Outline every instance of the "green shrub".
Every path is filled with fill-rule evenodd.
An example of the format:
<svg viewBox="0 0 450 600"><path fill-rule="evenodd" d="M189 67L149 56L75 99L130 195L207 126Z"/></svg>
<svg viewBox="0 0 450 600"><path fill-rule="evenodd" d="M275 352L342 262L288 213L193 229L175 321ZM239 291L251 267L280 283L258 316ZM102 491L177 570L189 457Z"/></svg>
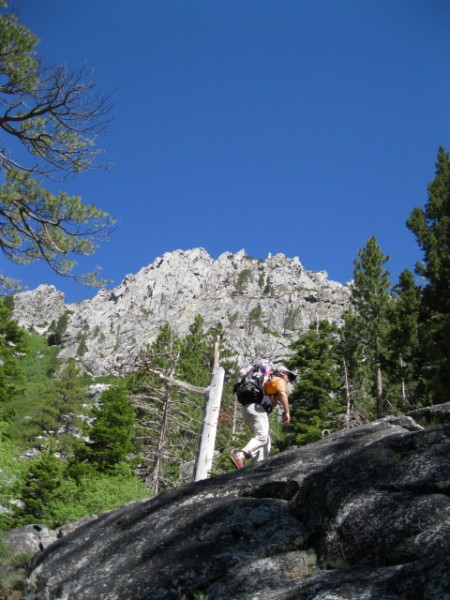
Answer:
<svg viewBox="0 0 450 600"><path fill-rule="evenodd" d="M85 516L97 515L121 506L131 501L144 498L149 495L149 490L142 481L134 475L128 465L122 467L118 466L113 474L100 473L93 469L88 470L79 479L67 478L61 484L59 490L58 497L53 499L48 505L44 521L52 527L59 527L69 522L75 521Z"/></svg>
<svg viewBox="0 0 450 600"><path fill-rule="evenodd" d="M251 280L252 273L250 269L243 269L238 275L236 283L236 289L239 291L243 291L248 282Z"/></svg>
<svg viewBox="0 0 450 600"><path fill-rule="evenodd" d="M5 509L0 514L0 532L10 529L10 520L13 508L11 501L17 499L18 495L17 491L21 484L25 475L27 465L25 461L20 459L18 450L11 441L5 438L4 433L6 429L6 423L0 423L0 505Z"/></svg>

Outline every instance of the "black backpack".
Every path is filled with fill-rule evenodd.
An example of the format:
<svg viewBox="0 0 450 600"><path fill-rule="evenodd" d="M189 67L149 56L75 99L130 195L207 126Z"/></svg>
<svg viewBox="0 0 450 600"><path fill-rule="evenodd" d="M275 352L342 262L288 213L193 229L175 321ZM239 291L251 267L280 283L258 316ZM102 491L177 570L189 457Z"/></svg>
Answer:
<svg viewBox="0 0 450 600"><path fill-rule="evenodd" d="M254 403L260 404L264 396L263 385L263 376L258 365L255 365L236 382L233 387L233 391L236 395L238 401L243 405Z"/></svg>

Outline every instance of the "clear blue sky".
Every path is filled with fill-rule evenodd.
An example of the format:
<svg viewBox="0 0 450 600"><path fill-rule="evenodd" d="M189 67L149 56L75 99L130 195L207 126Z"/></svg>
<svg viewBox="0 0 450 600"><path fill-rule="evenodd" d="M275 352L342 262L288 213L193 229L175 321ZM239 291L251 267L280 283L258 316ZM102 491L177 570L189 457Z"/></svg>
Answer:
<svg viewBox="0 0 450 600"><path fill-rule="evenodd" d="M119 223L109 242L101 246L94 257L80 260L80 270L89 271L98 264L114 286L167 251L204 247L214 259L224 252L244 250L255 258L265 258L269 252L299 257L306 270L327 270L330 279L344 283L352 278L353 259L373 234L390 260L388 264L394 284L403 268L412 268L420 253L415 240L405 223L413 207L426 204L428 183L433 179L438 145L450 150L450 2L446 0L135 0L126 3L107 0L12 0L22 20L41 40L39 51L49 63L66 63L72 70L85 63L94 69L94 78L104 92L115 92L114 122L100 144L118 161L112 170L81 175L64 185L64 190L108 211ZM55 284L70 302L92 297L96 292L54 275L46 267L16 268L2 260L0 267L7 275L20 277L29 290L42 283Z"/></svg>

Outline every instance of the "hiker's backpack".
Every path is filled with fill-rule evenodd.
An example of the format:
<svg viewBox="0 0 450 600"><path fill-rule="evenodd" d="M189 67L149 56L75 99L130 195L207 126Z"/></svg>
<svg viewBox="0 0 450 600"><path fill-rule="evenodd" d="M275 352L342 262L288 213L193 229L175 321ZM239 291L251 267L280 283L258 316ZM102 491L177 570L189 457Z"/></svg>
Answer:
<svg viewBox="0 0 450 600"><path fill-rule="evenodd" d="M261 369L261 365L258 364L245 368L243 376L234 384L233 391L236 395L238 401L243 405L255 403L260 404L264 396L263 386L264 380L264 375Z"/></svg>

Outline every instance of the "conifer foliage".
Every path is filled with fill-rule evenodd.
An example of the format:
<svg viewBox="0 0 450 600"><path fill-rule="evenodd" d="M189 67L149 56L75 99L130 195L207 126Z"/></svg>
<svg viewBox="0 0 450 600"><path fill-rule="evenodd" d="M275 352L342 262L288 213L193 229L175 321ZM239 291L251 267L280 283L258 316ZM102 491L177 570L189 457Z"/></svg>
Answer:
<svg viewBox="0 0 450 600"><path fill-rule="evenodd" d="M390 340L391 354L390 370L393 390L388 394L391 405L397 400L397 406L401 412L406 412L420 405L420 401L418 389L419 384L418 373L418 367L420 360L419 321L421 306L420 290L414 279L414 275L409 269L405 269L400 275L398 284L394 286L392 299L391 324Z"/></svg>
<svg viewBox="0 0 450 600"><path fill-rule="evenodd" d="M389 271L384 267L390 258L384 255L375 237L371 237L359 252L354 264L351 307L344 316L344 325L338 331L339 342L337 351L340 356L335 371L341 373L343 390L347 399L347 425L352 414L356 422L382 417L388 414L402 414L417 407L445 402L450 384L450 238L450 155L441 147L438 152L435 177L428 187L428 200L423 208L414 208L406 224L415 235L424 258L416 264L415 270L418 282L408 268L402 272L396 285L392 286ZM299 407L311 393L309 375L296 385L293 398L299 398ZM303 364L297 349L301 348L307 361L308 349L302 345L306 338L302 335L295 349L292 365ZM305 429L310 426L311 416L309 411L303 417ZM317 421L316 434L325 421L316 414ZM320 361L326 361L329 354L325 353ZM321 375L318 380L325 382L326 378ZM302 442L301 434L296 441Z"/></svg>
<svg viewBox="0 0 450 600"><path fill-rule="evenodd" d="M45 403L30 420L40 429L40 433L51 437L58 442L58 451L69 455L74 440L73 433L79 426L78 417L82 411L82 405L87 400L85 386L81 378L81 372L73 359L70 359L62 366L56 376L48 379L46 386L41 388L41 392L45 399Z"/></svg>
<svg viewBox="0 0 450 600"><path fill-rule="evenodd" d="M14 395L17 393L18 387L21 383L21 370L19 358L25 349L26 343L26 338L24 330L18 326L17 322L13 319L11 309L6 299L0 299L0 416L2 411L2 405Z"/></svg>
<svg viewBox="0 0 450 600"><path fill-rule="evenodd" d="M0 172L3 176L3 183L0 187L0 250L6 258L19 264L26 264L41 259L58 274L72 276L86 284L93 285L102 283L97 272L81 275L74 275L75 257L93 254L98 242L107 237L113 222L107 213L92 206L83 204L79 196L70 197L62 192L56 195L41 182L42 178L61 179L96 167L99 150L94 146L98 136L104 132L110 107L109 99L97 93L95 84L85 68L71 74L63 67L51 68L45 65L36 52L38 40L6 7L7 3L3 0L0 4L0 127L3 146L0 150ZM1 273L0 287L8 287L12 283Z"/></svg>
<svg viewBox="0 0 450 600"><path fill-rule="evenodd" d="M359 374L358 385L362 394L366 393L367 397L376 398L376 415L380 418L386 415L384 374L390 351L389 344L391 298L390 291L391 285L389 277L390 273L383 266L390 258L383 254L375 237L371 237L367 242L365 247L358 252L359 258L354 261L352 296L353 307L346 316L347 339L352 338L350 362Z"/></svg>
<svg viewBox="0 0 450 600"><path fill-rule="evenodd" d="M101 472L111 472L120 463L128 460L134 447L132 439L135 425L135 412L131 404L130 398L121 385L115 385L102 393L99 405L92 409L91 416L94 420L92 425L88 430L89 441L75 453L78 459L84 460L93 465Z"/></svg>
<svg viewBox="0 0 450 600"><path fill-rule="evenodd" d="M17 509L14 521L16 526L32 522L46 522L48 513L48 507L54 500L58 498L63 476L64 466L63 462L55 455L56 445L50 442L49 448L43 451L39 459L30 461L28 471L21 492L21 506Z"/></svg>
<svg viewBox="0 0 450 600"><path fill-rule="evenodd" d="M293 354L289 362L289 366L300 374L299 380L290 396L291 412L291 424L284 440L280 445L284 447L288 446L303 445L320 439L324 430L337 428L336 417L345 411L341 394L342 386L342 379L339 348L339 339L337 327L325 320L318 323L312 323L308 331L302 334L292 348Z"/></svg>
<svg viewBox="0 0 450 600"><path fill-rule="evenodd" d="M183 340L176 338L168 324L162 326L155 341L139 361L139 370L132 383L139 419L138 436L140 440L140 450L144 459L144 470L148 486L154 493L189 479L191 475L200 433L201 421L204 399L202 391L210 372L211 348L207 345L202 318L197 318L191 327L189 335ZM176 385L175 381L183 381L198 387L197 393Z"/></svg>
<svg viewBox="0 0 450 600"><path fill-rule="evenodd" d="M414 208L407 223L408 228L412 231L423 254L423 259L416 264L416 272L420 279L420 288L421 298L419 335L420 339L420 362L418 374L420 381L419 392L427 403L436 403L447 397L450 384L450 300L450 155L440 146L437 159L435 177L428 187L428 200L423 208L418 207Z"/></svg>
<svg viewBox="0 0 450 600"><path fill-rule="evenodd" d="M195 461L199 445L205 400L204 392L210 381L214 352L214 342L224 334L219 327L205 331L203 318L196 315L187 335L182 338L177 338L168 324L162 326L156 339L139 360L138 369L130 383L134 404L138 413L137 444L142 460L142 475L146 480L151 491L155 493L192 480ZM229 423L222 424L226 429Z"/></svg>

